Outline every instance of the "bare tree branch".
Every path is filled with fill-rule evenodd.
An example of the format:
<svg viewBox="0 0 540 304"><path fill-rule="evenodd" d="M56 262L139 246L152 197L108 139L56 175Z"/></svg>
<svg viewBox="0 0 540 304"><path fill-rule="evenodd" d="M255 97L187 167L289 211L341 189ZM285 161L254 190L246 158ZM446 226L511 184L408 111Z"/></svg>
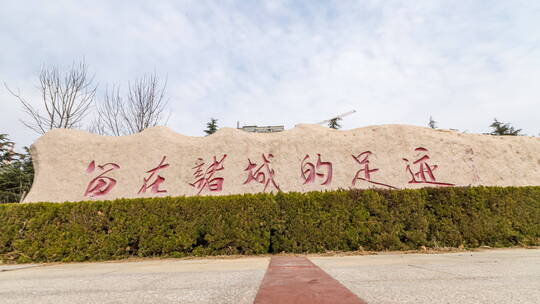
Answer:
<svg viewBox="0 0 540 304"><path fill-rule="evenodd" d="M117 86L113 86L111 90L107 89L103 101L97 105L97 116L91 129L93 132L104 135L112 135L116 136L132 134L140 132L149 127L166 124L168 120L164 118L164 114L168 101L165 97L166 79L162 86L159 76L155 73L139 78L132 82L128 82L128 88L127 97L123 99Z"/></svg>
<svg viewBox="0 0 540 304"><path fill-rule="evenodd" d="M42 134L53 128L78 128L82 125L82 120L86 117L94 101L95 94L97 87L93 82L93 78L88 76L88 69L84 62L72 65L67 73L63 73L55 66L46 66L42 67L39 77L41 98L41 102L45 110L45 115L40 115L39 110L21 96L19 91L15 92L5 84L6 89L21 102L24 111L27 115L27 119L22 121L23 124L37 133Z"/></svg>
<svg viewBox="0 0 540 304"><path fill-rule="evenodd" d="M123 112L124 121L130 133L136 133L153 126L159 125L163 123L163 113L168 102L164 97L166 85L166 81L160 87L160 81L158 76L154 73L142 77L128 84L128 95L126 105Z"/></svg>
<svg viewBox="0 0 540 304"><path fill-rule="evenodd" d="M97 104L97 116L91 129L92 132L103 135L107 135L120 136L128 133L126 129L122 114L124 105L119 91L119 87L113 85L110 90L107 86L103 101Z"/></svg>

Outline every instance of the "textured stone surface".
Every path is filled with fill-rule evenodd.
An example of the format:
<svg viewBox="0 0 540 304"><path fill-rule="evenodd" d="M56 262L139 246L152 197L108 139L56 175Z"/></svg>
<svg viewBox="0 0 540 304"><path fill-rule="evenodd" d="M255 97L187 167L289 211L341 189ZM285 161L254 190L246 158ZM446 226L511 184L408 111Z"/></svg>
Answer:
<svg viewBox="0 0 540 304"><path fill-rule="evenodd" d="M176 133L165 127L155 127L135 135L120 137L107 137L76 130L53 130L38 139L31 148L36 170L34 185L24 202L50 201L54 202L159 196L198 195L218 195L262 192L277 191L276 186L282 191L299 191L328 190L342 188L369 188L374 187L417 188L445 183L458 186L481 185L515 186L540 185L540 139L531 137L497 136L458 133L451 131L401 125L374 126L345 131L338 131L315 125L301 125L285 132L266 134L249 133L226 127L208 137L190 137ZM93 187L99 184L97 177L110 168L114 169L102 175L104 190L113 178L116 182L107 194L99 196L96 191L87 193L88 186L94 180ZM145 193L139 193L146 177L148 186L159 176L165 179L153 189L167 192L152 193L152 187L148 187ZM210 176L205 173L215 156L218 162L225 155L223 162L216 168L224 167ZM321 186L328 178L328 166L321 164L317 170L317 154L321 154L321 162L331 162L333 174L331 182ZM302 172L310 169L309 162L317 172L314 181L306 184ZM163 158L168 166L159 170L152 176L150 170L158 166ZM223 178L222 191L210 191L219 181L212 178ZM412 174L419 172L423 163L424 178L419 174L414 177L418 183L412 183ZM249 160L254 166L252 171L256 180L249 181ZM256 173L263 163L263 153L270 162L268 168L264 166ZM372 152L366 160L364 154L356 161L354 157L366 151ZM197 178L195 166L202 163L201 174ZM108 165L102 169L98 166L113 162L118 168ZM268 181L271 174L268 170L273 170L274 183ZM205 186L205 177L209 177L211 187ZM365 168L373 170L367 179ZM414 151L422 146L427 151ZM425 161L414 162L426 155ZM95 165L93 171L90 165L93 160ZM432 169L433 179L429 174L428 169ZM302 162L308 153L309 158Z"/></svg>

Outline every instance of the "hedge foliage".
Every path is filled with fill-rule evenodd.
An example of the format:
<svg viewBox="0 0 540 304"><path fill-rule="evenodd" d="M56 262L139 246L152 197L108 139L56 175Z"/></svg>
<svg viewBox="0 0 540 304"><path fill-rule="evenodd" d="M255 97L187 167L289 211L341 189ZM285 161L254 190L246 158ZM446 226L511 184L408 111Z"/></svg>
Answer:
<svg viewBox="0 0 540 304"><path fill-rule="evenodd" d="M407 250L422 247L475 247L486 245L495 247L540 244L540 187L470 187L466 188L427 188L415 190L357 190L301 193L254 194L206 197L174 197L67 203L0 204L0 260L22 262L85 261L157 256L172 257L235 254L257 254L287 252L302 253L331 251L380 250Z"/></svg>

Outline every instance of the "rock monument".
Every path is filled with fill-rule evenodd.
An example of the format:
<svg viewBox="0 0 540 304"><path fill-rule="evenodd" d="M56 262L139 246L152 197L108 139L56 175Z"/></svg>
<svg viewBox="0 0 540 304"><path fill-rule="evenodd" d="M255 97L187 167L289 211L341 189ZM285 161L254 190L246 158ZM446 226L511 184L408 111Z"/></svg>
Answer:
<svg viewBox="0 0 540 304"><path fill-rule="evenodd" d="M522 136L494 136L475 134L464 134L452 131L401 125L374 126L344 131L335 130L315 125L299 125L293 129L277 133L264 134L250 133L230 128L224 128L207 137L191 137L176 133L165 127L154 127L134 135L118 137L101 136L78 130L54 129L38 139L31 148L36 172L33 186L24 202L55 202L165 196L221 195L259 192L296 191L301 192L356 188L376 188L391 189L488 185L499 186L540 185L540 139Z"/></svg>

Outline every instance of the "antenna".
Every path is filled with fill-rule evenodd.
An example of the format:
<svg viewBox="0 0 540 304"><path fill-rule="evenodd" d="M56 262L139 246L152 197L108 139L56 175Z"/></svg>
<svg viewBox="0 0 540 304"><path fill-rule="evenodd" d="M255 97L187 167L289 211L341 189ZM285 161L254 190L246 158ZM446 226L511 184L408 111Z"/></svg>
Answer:
<svg viewBox="0 0 540 304"><path fill-rule="evenodd" d="M331 120L340 119L344 118L344 117L354 113L356 112L356 110L352 110L352 111L347 112L337 116L331 118L317 123L315 124L325 124L330 122Z"/></svg>

